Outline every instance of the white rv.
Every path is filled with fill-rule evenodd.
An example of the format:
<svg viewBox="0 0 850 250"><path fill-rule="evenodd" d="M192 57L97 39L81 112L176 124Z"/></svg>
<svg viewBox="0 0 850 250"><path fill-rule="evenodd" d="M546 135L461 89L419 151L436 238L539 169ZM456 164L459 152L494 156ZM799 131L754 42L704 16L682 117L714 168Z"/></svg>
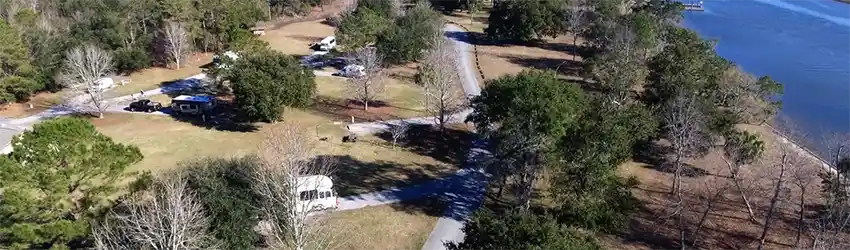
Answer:
<svg viewBox="0 0 850 250"><path fill-rule="evenodd" d="M309 211L320 210L334 208L338 206L337 194L333 189L333 183L330 177L323 175L310 175L308 176L302 176L297 178L297 191L299 195L298 211L302 211L306 210Z"/></svg>

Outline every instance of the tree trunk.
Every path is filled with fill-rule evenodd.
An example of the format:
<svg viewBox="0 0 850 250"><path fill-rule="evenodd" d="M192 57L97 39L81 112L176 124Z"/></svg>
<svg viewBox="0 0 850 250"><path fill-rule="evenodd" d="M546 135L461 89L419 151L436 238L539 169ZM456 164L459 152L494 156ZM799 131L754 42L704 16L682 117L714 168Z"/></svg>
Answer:
<svg viewBox="0 0 850 250"><path fill-rule="evenodd" d="M573 47L573 52L572 59L575 63L577 52L578 54L577 40L577 36L579 35L575 33L573 35L573 43L572 41Z"/></svg>
<svg viewBox="0 0 850 250"><path fill-rule="evenodd" d="M777 205L779 201L779 197L783 182L783 178L785 170L785 166L783 165L780 170L779 177L776 184L773 196L771 200L770 206L766 216L762 232L760 237L759 242L758 250L763 250L769 228L771 224L771 220L775 211Z"/></svg>
<svg viewBox="0 0 850 250"><path fill-rule="evenodd" d="M363 101L364 105L364 110L367 111L368 111L368 106L369 108L368 101Z"/></svg>
<svg viewBox="0 0 850 250"><path fill-rule="evenodd" d="M180 69L181 61L180 63L180 59L179 57L181 56L175 56L176 69L178 70Z"/></svg>
<svg viewBox="0 0 850 250"><path fill-rule="evenodd" d="M679 184L682 165L681 160L681 153L677 153L677 155L674 163L675 167L674 176L671 192L671 194L677 194L677 190L679 189Z"/></svg>
<svg viewBox="0 0 850 250"><path fill-rule="evenodd" d="M703 226L707 218L707 216L710 212L711 211L713 206L713 202L709 201L707 204L707 208L706 209L701 216L698 224L696 229L695 230L692 234L693 239L691 244L692 246L696 246L698 239L699 239L698 234L701 229Z"/></svg>
<svg viewBox="0 0 850 250"><path fill-rule="evenodd" d="M799 247L800 242L803 229L804 225L803 225L805 202L805 195L806 189L805 187L801 187L801 191L800 202L798 218L798 226L796 238L795 243L795 247Z"/></svg>
<svg viewBox="0 0 850 250"><path fill-rule="evenodd" d="M740 180L739 180L737 171L735 171L731 163L727 161L726 162L736 188L739 192L742 199L743 200L748 212L751 221L755 223L758 223L758 221L755 217L754 212L748 198L747 198L746 194L741 186Z"/></svg>
<svg viewBox="0 0 850 250"><path fill-rule="evenodd" d="M684 212L685 208L683 197L681 190L682 189L677 189L676 193L679 204L678 218L679 222L680 236L680 248L683 250L687 249L686 248L686 236L687 225L685 221L685 216Z"/></svg>

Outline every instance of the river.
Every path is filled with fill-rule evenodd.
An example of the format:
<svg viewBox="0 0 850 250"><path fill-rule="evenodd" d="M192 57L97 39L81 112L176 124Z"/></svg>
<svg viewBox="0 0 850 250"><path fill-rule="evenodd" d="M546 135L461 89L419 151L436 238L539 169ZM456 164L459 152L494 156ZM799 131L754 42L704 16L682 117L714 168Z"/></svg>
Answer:
<svg viewBox="0 0 850 250"><path fill-rule="evenodd" d="M814 150L823 152L818 142L823 136L835 133L850 133L850 5L831 0L705 0L703 12L687 11L682 25L695 31L704 38L718 41L716 49L718 54L734 62L750 73L759 76L768 75L785 85L781 114L792 119L797 127L807 135L810 146L815 146Z"/></svg>

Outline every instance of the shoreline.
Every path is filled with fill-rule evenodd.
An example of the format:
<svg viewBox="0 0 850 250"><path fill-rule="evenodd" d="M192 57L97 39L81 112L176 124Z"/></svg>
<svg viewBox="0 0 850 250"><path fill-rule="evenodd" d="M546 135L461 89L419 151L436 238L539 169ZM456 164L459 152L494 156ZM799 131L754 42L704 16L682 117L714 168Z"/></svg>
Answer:
<svg viewBox="0 0 850 250"><path fill-rule="evenodd" d="M843 3L850 4L850 0L835 0L835 1Z"/></svg>

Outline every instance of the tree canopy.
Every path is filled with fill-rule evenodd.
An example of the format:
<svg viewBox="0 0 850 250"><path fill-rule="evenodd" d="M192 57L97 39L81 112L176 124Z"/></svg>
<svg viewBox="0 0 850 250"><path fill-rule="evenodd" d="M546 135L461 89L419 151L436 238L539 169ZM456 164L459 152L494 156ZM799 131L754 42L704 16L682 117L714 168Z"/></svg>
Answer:
<svg viewBox="0 0 850 250"><path fill-rule="evenodd" d="M508 212L504 215L487 210L481 210L474 215L470 221L466 223L462 230L466 237L462 243L446 243L447 248L453 250L484 250L503 249L526 250L548 249L555 250L582 250L603 249L594 238L576 229L563 226L550 216L516 212Z"/></svg>
<svg viewBox="0 0 850 250"><path fill-rule="evenodd" d="M6 240L0 241L0 245L14 249L67 249L71 243L86 238L90 230L89 219L101 214L108 208L119 186L133 175L126 170L128 166L141 160L142 156L138 148L113 142L112 139L96 131L94 126L85 120L77 118L58 118L35 125L31 131L25 132L13 140L14 152L0 160L0 190L3 190L3 199L0 199L0 236Z"/></svg>
<svg viewBox="0 0 850 250"><path fill-rule="evenodd" d="M511 0L509 1L495 1L488 20L488 27L484 30L488 37L492 39L515 42L528 42L546 37L554 37L561 33L566 29L565 22L567 14L564 1Z"/></svg>
<svg viewBox="0 0 850 250"><path fill-rule="evenodd" d="M299 62L290 56L279 52L269 51L250 52L232 63L228 68L224 78L230 82L236 101L237 106L250 120L271 122L281 120L284 106L295 107L305 107L310 104L316 92L316 86L312 70L301 67Z"/></svg>

